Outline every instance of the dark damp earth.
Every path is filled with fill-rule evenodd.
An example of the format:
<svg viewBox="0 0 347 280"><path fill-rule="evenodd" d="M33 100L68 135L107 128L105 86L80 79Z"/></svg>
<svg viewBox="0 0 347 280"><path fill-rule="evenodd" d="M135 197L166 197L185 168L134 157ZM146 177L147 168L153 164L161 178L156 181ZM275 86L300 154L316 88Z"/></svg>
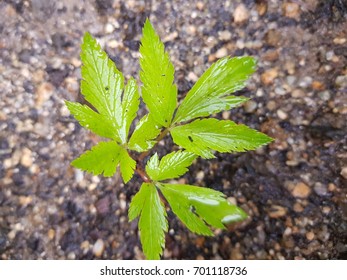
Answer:
<svg viewBox="0 0 347 280"><path fill-rule="evenodd" d="M127 212L131 198L139 188L141 180L136 176L125 186L118 175L107 179L86 174L70 166L70 161L100 140L80 126L70 115L63 100L83 101L79 93L80 70L79 47L84 32L88 31L96 37L126 77L139 76L138 53L142 24L148 16L165 44L176 70L176 79L181 99L211 63L224 56L252 55L258 60L258 68L245 89L235 94L253 98L243 106L217 115L221 119L231 119L238 123L244 123L265 133L276 139L273 143L256 151L236 154L216 154L216 158L210 161L199 159L179 182L210 187L224 192L230 201L239 205L249 214L249 219L242 223L230 226L225 231L215 230L215 237L207 238L190 233L172 213L168 211L169 227L163 259L347 259L347 35L347 6L345 1L260 1L149 1L87 0L83 1L69 0L52 1L36 0L29 1L7 0L0 2L0 153L0 259L143 259L136 222L128 223ZM171 139L164 139L156 149L161 156L170 151Z"/></svg>

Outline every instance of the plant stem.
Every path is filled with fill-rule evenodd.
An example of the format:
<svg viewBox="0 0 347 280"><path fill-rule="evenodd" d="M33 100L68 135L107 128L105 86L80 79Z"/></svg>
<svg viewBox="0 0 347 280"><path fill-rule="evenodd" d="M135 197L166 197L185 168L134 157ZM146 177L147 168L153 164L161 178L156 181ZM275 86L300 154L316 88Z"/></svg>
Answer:
<svg viewBox="0 0 347 280"><path fill-rule="evenodd" d="M149 179L147 174L146 173L142 168L138 167L137 166L136 171L142 179L143 181L147 183L150 182L150 179Z"/></svg>

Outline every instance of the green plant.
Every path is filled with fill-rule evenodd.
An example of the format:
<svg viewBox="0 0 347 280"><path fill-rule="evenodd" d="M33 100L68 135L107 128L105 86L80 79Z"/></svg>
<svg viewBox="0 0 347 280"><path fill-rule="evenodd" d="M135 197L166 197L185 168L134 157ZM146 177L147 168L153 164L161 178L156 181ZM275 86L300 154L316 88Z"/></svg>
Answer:
<svg viewBox="0 0 347 280"><path fill-rule="evenodd" d="M211 227L224 229L227 224L245 219L247 215L243 210L227 201L222 193L208 188L179 184L168 183L164 180L177 178L187 172L189 167L198 156L207 159L214 158L214 152L240 152L254 149L270 142L271 138L244 125L240 125L228 120L220 120L208 117L212 114L238 106L249 99L230 94L244 87L249 75L254 72L256 62L252 57L222 58L212 65L201 77L178 106L177 99L177 89L174 83L174 69L162 42L147 19L144 26L140 49L141 81L142 98L148 109L148 113L138 121L133 132L129 135L129 129L137 114L140 95L136 82L132 77L124 87L124 77L89 33L85 34L82 46L81 59L83 64L82 71L81 91L86 100L95 107L95 110L85 105L73 102L66 102L67 107L81 125L95 133L110 140L106 142L101 142L72 162L73 166L97 175L102 174L107 177L113 176L119 166L122 178L126 184L136 172L144 181L139 191L132 199L129 209L129 219L133 220L138 217L141 242L145 256L149 259L159 259L165 243L165 232L169 229L164 205L168 204L171 209L190 230L196 233L209 236L213 235ZM143 162L158 142L170 133L175 144L181 147L159 159L157 152L151 156L144 169Z"/></svg>

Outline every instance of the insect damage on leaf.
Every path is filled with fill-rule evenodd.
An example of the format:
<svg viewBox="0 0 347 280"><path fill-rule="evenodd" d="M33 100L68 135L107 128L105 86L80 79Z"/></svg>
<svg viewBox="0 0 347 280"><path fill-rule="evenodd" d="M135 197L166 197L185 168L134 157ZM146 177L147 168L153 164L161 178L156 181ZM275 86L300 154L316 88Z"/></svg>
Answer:
<svg viewBox="0 0 347 280"><path fill-rule="evenodd" d="M225 229L225 225L245 219L247 215L241 208L228 202L223 194L214 190L185 184L173 184L173 179L177 179L186 173L188 169L198 157L213 159L215 152L241 152L255 149L272 141L270 137L249 127L225 120L212 119L210 115L239 106L249 98L231 95L236 91L244 87L248 78L255 70L256 60L250 57L223 58L212 64L198 80L179 105L177 101L177 87L174 83L174 67L156 31L147 18L144 25L140 49L140 63L141 95L135 79L131 78L125 83L123 75L93 37L88 33L84 35L81 54L82 66L81 93L94 108L75 102L66 101L67 107L81 125L109 141L101 141L72 162L73 166L96 175L113 176L119 169L124 182L127 183L137 173L135 177L144 181L140 189L131 200L128 215L130 221L139 218L138 224L143 251L147 259L160 259L165 245L165 234L168 230L166 207L170 207L173 212L189 230L198 234L213 236L213 228ZM181 148L175 147L173 151L159 158L158 153L151 153L158 143L167 144L164 139L166 135L171 135L173 142ZM141 98L149 112L136 121Z"/></svg>

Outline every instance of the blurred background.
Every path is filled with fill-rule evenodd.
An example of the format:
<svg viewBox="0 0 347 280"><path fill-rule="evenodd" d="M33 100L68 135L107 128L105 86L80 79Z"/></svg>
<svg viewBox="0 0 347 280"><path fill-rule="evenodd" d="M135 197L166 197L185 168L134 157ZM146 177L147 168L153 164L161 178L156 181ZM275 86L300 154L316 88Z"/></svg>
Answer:
<svg viewBox="0 0 347 280"><path fill-rule="evenodd" d="M252 55L258 60L258 68L245 89L236 94L253 98L242 107L216 115L221 119L231 119L239 123L244 123L275 138L273 143L256 151L236 154L217 154L215 159L209 161L199 159L180 182L210 187L224 192L230 201L242 207L250 216L247 221L228 227L226 231L215 230L216 237L208 238L190 233L172 213L168 211L169 229L163 259L347 259L347 4L345 0L296 0L194 1L174 0L170 1L68 0L0 0L0 259L143 259L136 222L128 223L127 213L129 202L140 186L141 180L136 176L125 186L117 174L112 178L94 177L71 167L69 162L100 140L80 126L70 115L63 100L83 101L79 91L81 61L79 57L81 39L85 31L89 31L100 43L127 78L139 76L138 51L143 22L148 16L166 46L176 70L179 98L183 98L202 73L217 59L226 56ZM158 147L160 153L166 153L170 142L168 138L166 144Z"/></svg>

